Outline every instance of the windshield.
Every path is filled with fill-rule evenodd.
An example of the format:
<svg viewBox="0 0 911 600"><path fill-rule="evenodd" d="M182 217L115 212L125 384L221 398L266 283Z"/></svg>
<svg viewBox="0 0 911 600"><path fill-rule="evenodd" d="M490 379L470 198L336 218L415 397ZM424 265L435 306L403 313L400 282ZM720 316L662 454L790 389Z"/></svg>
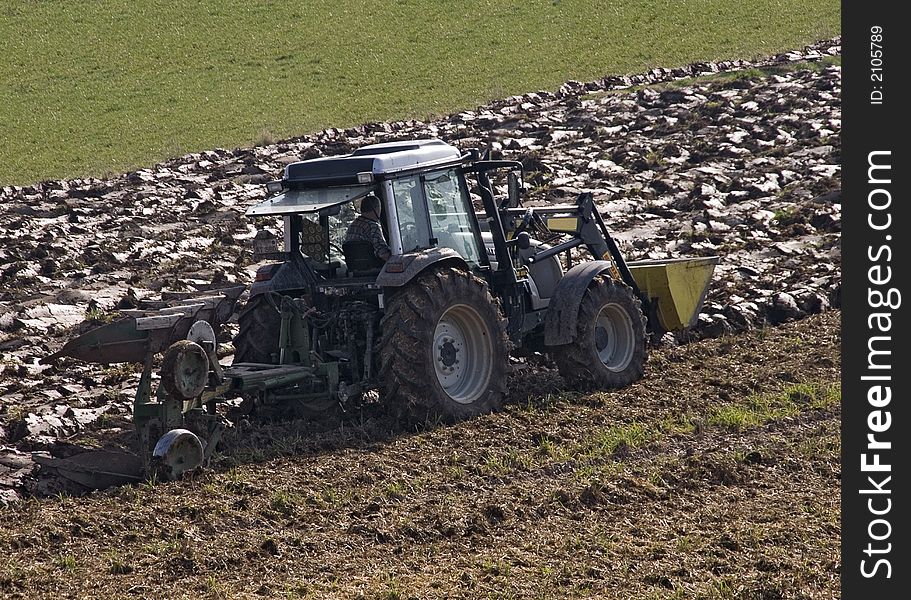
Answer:
<svg viewBox="0 0 911 600"><path fill-rule="evenodd" d="M314 212L351 201L364 195L373 189L373 185L354 185L348 186L302 189L289 189L254 206L245 213L249 216L288 214Z"/></svg>

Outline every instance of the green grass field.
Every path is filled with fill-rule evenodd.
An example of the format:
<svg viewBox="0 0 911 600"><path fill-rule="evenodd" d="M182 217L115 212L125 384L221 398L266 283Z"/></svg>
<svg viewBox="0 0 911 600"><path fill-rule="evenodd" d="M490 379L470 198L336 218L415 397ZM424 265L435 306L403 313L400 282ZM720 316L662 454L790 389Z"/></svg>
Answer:
<svg viewBox="0 0 911 600"><path fill-rule="evenodd" d="M218 0L6 0L0 7L0 185L117 172L183 153L215 147L249 146L257 140L295 136L329 126L345 127L364 122L441 114L514 93L553 88L568 79L590 80L609 74L636 72L654 66L676 66L698 60L756 56L796 47L840 32L840 3L834 0L779 1L771 0L468 0L457 3L423 0L370 3L351 0Z"/></svg>

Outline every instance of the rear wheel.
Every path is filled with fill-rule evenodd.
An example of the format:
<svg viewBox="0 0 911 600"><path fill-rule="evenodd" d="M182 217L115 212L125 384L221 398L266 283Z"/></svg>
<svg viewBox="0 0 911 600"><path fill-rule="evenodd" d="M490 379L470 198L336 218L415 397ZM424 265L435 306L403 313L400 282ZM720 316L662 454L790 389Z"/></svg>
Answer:
<svg viewBox="0 0 911 600"><path fill-rule="evenodd" d="M281 321L280 314L267 299L265 294L259 294L250 298L238 315L239 331L233 341L235 350L233 363L264 363L268 364L273 362L272 356L278 352L278 344Z"/></svg>
<svg viewBox="0 0 911 600"><path fill-rule="evenodd" d="M385 399L396 404L417 420L455 421L490 412L500 407L505 391L508 366L508 344L504 319L485 282L456 268L438 270L422 275L389 298L383 321L380 354L381 366L380 375Z"/></svg>
<svg viewBox="0 0 911 600"><path fill-rule="evenodd" d="M621 282L605 277L598 277L588 286L580 305L575 339L572 343L552 349L551 353L562 375L570 384L583 389L607 389L624 387L643 377L646 354L645 318L641 309L641 303L630 287Z"/></svg>

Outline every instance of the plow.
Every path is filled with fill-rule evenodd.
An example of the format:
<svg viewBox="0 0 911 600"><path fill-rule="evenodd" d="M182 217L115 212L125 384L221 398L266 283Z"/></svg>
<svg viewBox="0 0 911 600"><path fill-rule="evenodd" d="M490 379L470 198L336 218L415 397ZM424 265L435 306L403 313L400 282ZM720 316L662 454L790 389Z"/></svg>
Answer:
<svg viewBox="0 0 911 600"><path fill-rule="evenodd" d="M81 334L42 362L64 357L104 364L129 362L143 365L133 404L135 453L89 452L65 459L45 459L41 466L95 489L150 478L172 480L209 463L224 433L238 418L256 414L271 418L311 418L335 409L355 406L371 391L394 415L423 422L453 422L498 410L504 401L510 356L550 355L569 387L610 390L630 385L645 374L648 338L693 326L708 289L718 257L625 261L590 193L581 194L574 203L539 207L523 206L522 166L518 162L489 160L476 151L463 152L436 139L363 146L349 155L288 164L281 180L268 183L268 199L246 211L248 216L282 220L284 244L255 248L261 263L252 287L237 286L184 297L174 302L122 312L116 320ZM368 196L378 200L377 220L388 255L362 239L350 239L350 224L367 212ZM236 317L238 326L231 365L220 364L219 339L223 326ZM497 171L506 173L507 194L499 198L489 176Z"/></svg>

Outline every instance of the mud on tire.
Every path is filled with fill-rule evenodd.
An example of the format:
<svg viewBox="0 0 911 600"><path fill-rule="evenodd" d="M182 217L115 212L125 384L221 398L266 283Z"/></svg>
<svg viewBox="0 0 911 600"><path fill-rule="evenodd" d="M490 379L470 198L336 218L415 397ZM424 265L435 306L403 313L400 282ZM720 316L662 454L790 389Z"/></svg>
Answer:
<svg viewBox="0 0 911 600"><path fill-rule="evenodd" d="M646 346L646 324L640 301L625 283L606 277L597 277L587 288L580 305L575 340L571 343L554 348L551 352L561 374L569 384L579 389L611 389L624 387L642 378L647 355Z"/></svg>
<svg viewBox="0 0 911 600"><path fill-rule="evenodd" d="M235 350L233 363L272 363L272 355L278 352L278 342L281 319L279 312L267 301L266 294L259 294L250 298L238 315L239 331L233 341Z"/></svg>
<svg viewBox="0 0 911 600"><path fill-rule="evenodd" d="M406 416L418 421L455 421L490 412L499 408L506 390L509 349L504 319L485 282L469 273L453 268L445 268L423 274L387 299L387 308L381 324L383 333L380 346L380 378L384 398Z"/></svg>

